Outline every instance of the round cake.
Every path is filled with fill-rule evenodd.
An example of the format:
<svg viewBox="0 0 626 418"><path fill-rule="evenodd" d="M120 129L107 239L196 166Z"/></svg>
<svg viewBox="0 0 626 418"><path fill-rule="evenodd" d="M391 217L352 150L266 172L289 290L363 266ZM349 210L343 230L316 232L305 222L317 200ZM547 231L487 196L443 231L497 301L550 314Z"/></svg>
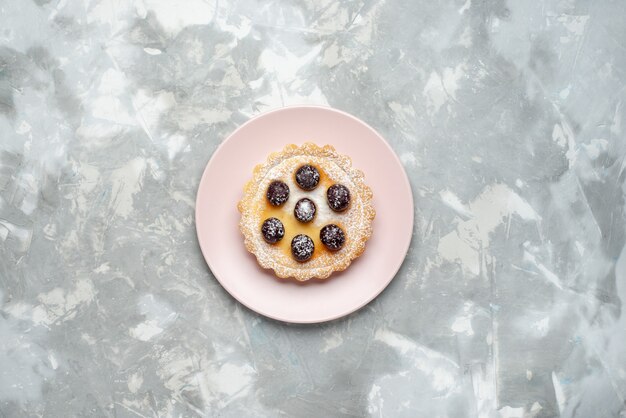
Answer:
<svg viewBox="0 0 626 418"><path fill-rule="evenodd" d="M320 147L312 143L306 143L301 146L288 145L281 151L270 154L265 163L255 166L252 178L244 187L243 197L237 206L241 214L240 226L246 248L252 253L263 268L272 269L279 278L293 277L301 282L314 278L326 279L334 272L346 269L352 261L363 253L366 242L372 234L372 224L375 214L372 191L365 183L363 173L353 167L350 157L339 154L330 144Z"/></svg>

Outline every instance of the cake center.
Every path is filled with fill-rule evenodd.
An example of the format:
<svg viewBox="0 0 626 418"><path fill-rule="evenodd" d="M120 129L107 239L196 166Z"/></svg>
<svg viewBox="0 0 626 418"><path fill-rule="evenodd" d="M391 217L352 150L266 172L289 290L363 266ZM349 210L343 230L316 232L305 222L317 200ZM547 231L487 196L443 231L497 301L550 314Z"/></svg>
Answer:
<svg viewBox="0 0 626 418"><path fill-rule="evenodd" d="M320 236L320 232L324 227L329 226L328 217L318 216L320 209L326 213L338 212L337 206L329 193L339 187L347 192L349 188L334 181L317 165L309 161L298 165L283 176L291 178L272 178L264 194L265 199L260 205L260 232L267 235L268 227L264 233L262 225L270 219L274 218L270 224L280 221L281 232L282 236L278 239L274 236L264 236L266 243L280 249L284 255L302 262L307 262L323 254L334 253L342 247L345 240L338 245L336 240L330 247L328 240L323 241ZM300 235L304 235L312 241L313 249L304 255L300 250L304 241ZM333 222L333 226L342 230L343 235L346 232L338 222ZM350 202L348 201L341 209L342 212Z"/></svg>

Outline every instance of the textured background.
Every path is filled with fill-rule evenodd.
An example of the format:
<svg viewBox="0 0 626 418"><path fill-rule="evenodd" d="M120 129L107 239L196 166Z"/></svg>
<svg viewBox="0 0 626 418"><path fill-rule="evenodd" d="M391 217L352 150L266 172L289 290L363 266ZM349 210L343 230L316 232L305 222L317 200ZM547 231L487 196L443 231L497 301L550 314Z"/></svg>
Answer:
<svg viewBox="0 0 626 418"><path fill-rule="evenodd" d="M625 245L626 3L619 1L329 1L228 1L2 0L0 8L0 416L198 416L553 417L626 417L626 256ZM221 140L249 117L271 108L300 103L328 104L361 117L385 136L404 162L417 201L413 244L402 269L387 290L369 306L342 320L315 326L292 326L264 319L235 303L215 281L200 255L193 222L195 191L204 166Z"/></svg>

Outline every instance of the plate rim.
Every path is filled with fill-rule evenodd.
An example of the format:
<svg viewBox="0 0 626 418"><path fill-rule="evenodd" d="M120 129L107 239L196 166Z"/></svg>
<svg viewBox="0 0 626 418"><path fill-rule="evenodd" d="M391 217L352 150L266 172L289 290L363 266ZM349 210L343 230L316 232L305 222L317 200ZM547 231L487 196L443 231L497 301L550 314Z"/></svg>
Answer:
<svg viewBox="0 0 626 418"><path fill-rule="evenodd" d="M410 182L404 165L392 147L379 132L367 123L353 115L342 110L323 105L303 104L295 104L272 109L253 116L233 130L218 146L209 158L197 187L194 211L194 218L197 241L206 264L211 273L226 292L239 303L254 312L267 318L285 323L298 324L319 324L339 319L351 314L363 308L383 293L396 276L404 264L413 239L415 202ZM391 153L396 162L402 169L403 176L401 189L410 196L410 228L411 232L403 250L402 260L395 269L388 280L384 281L376 291L362 303L336 314L311 320L286 319L250 306L238 297L213 270L209 256L202 243L198 226L199 213L198 209L202 186L206 183L210 169L225 144L231 140L241 130L258 119L272 114L295 109L310 109L323 110L340 114L351 119L367 128L377 136Z"/></svg>

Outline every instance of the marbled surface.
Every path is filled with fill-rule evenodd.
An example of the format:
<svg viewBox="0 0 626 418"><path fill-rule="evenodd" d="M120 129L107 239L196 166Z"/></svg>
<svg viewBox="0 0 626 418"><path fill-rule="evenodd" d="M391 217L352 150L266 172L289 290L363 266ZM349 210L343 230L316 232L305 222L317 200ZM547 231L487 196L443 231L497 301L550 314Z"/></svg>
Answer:
<svg viewBox="0 0 626 418"><path fill-rule="evenodd" d="M626 254L625 247L626 3L619 1L369 1L238 1L3 0L0 11L0 416L85 416L362 417L626 417ZM194 199L202 169L222 139L251 116L276 107L302 103L327 104L361 117L385 136L404 162L417 202L413 243L402 269L387 290L366 308L341 320L316 326L293 326L267 320L241 307L217 284L200 255L194 228Z"/></svg>

